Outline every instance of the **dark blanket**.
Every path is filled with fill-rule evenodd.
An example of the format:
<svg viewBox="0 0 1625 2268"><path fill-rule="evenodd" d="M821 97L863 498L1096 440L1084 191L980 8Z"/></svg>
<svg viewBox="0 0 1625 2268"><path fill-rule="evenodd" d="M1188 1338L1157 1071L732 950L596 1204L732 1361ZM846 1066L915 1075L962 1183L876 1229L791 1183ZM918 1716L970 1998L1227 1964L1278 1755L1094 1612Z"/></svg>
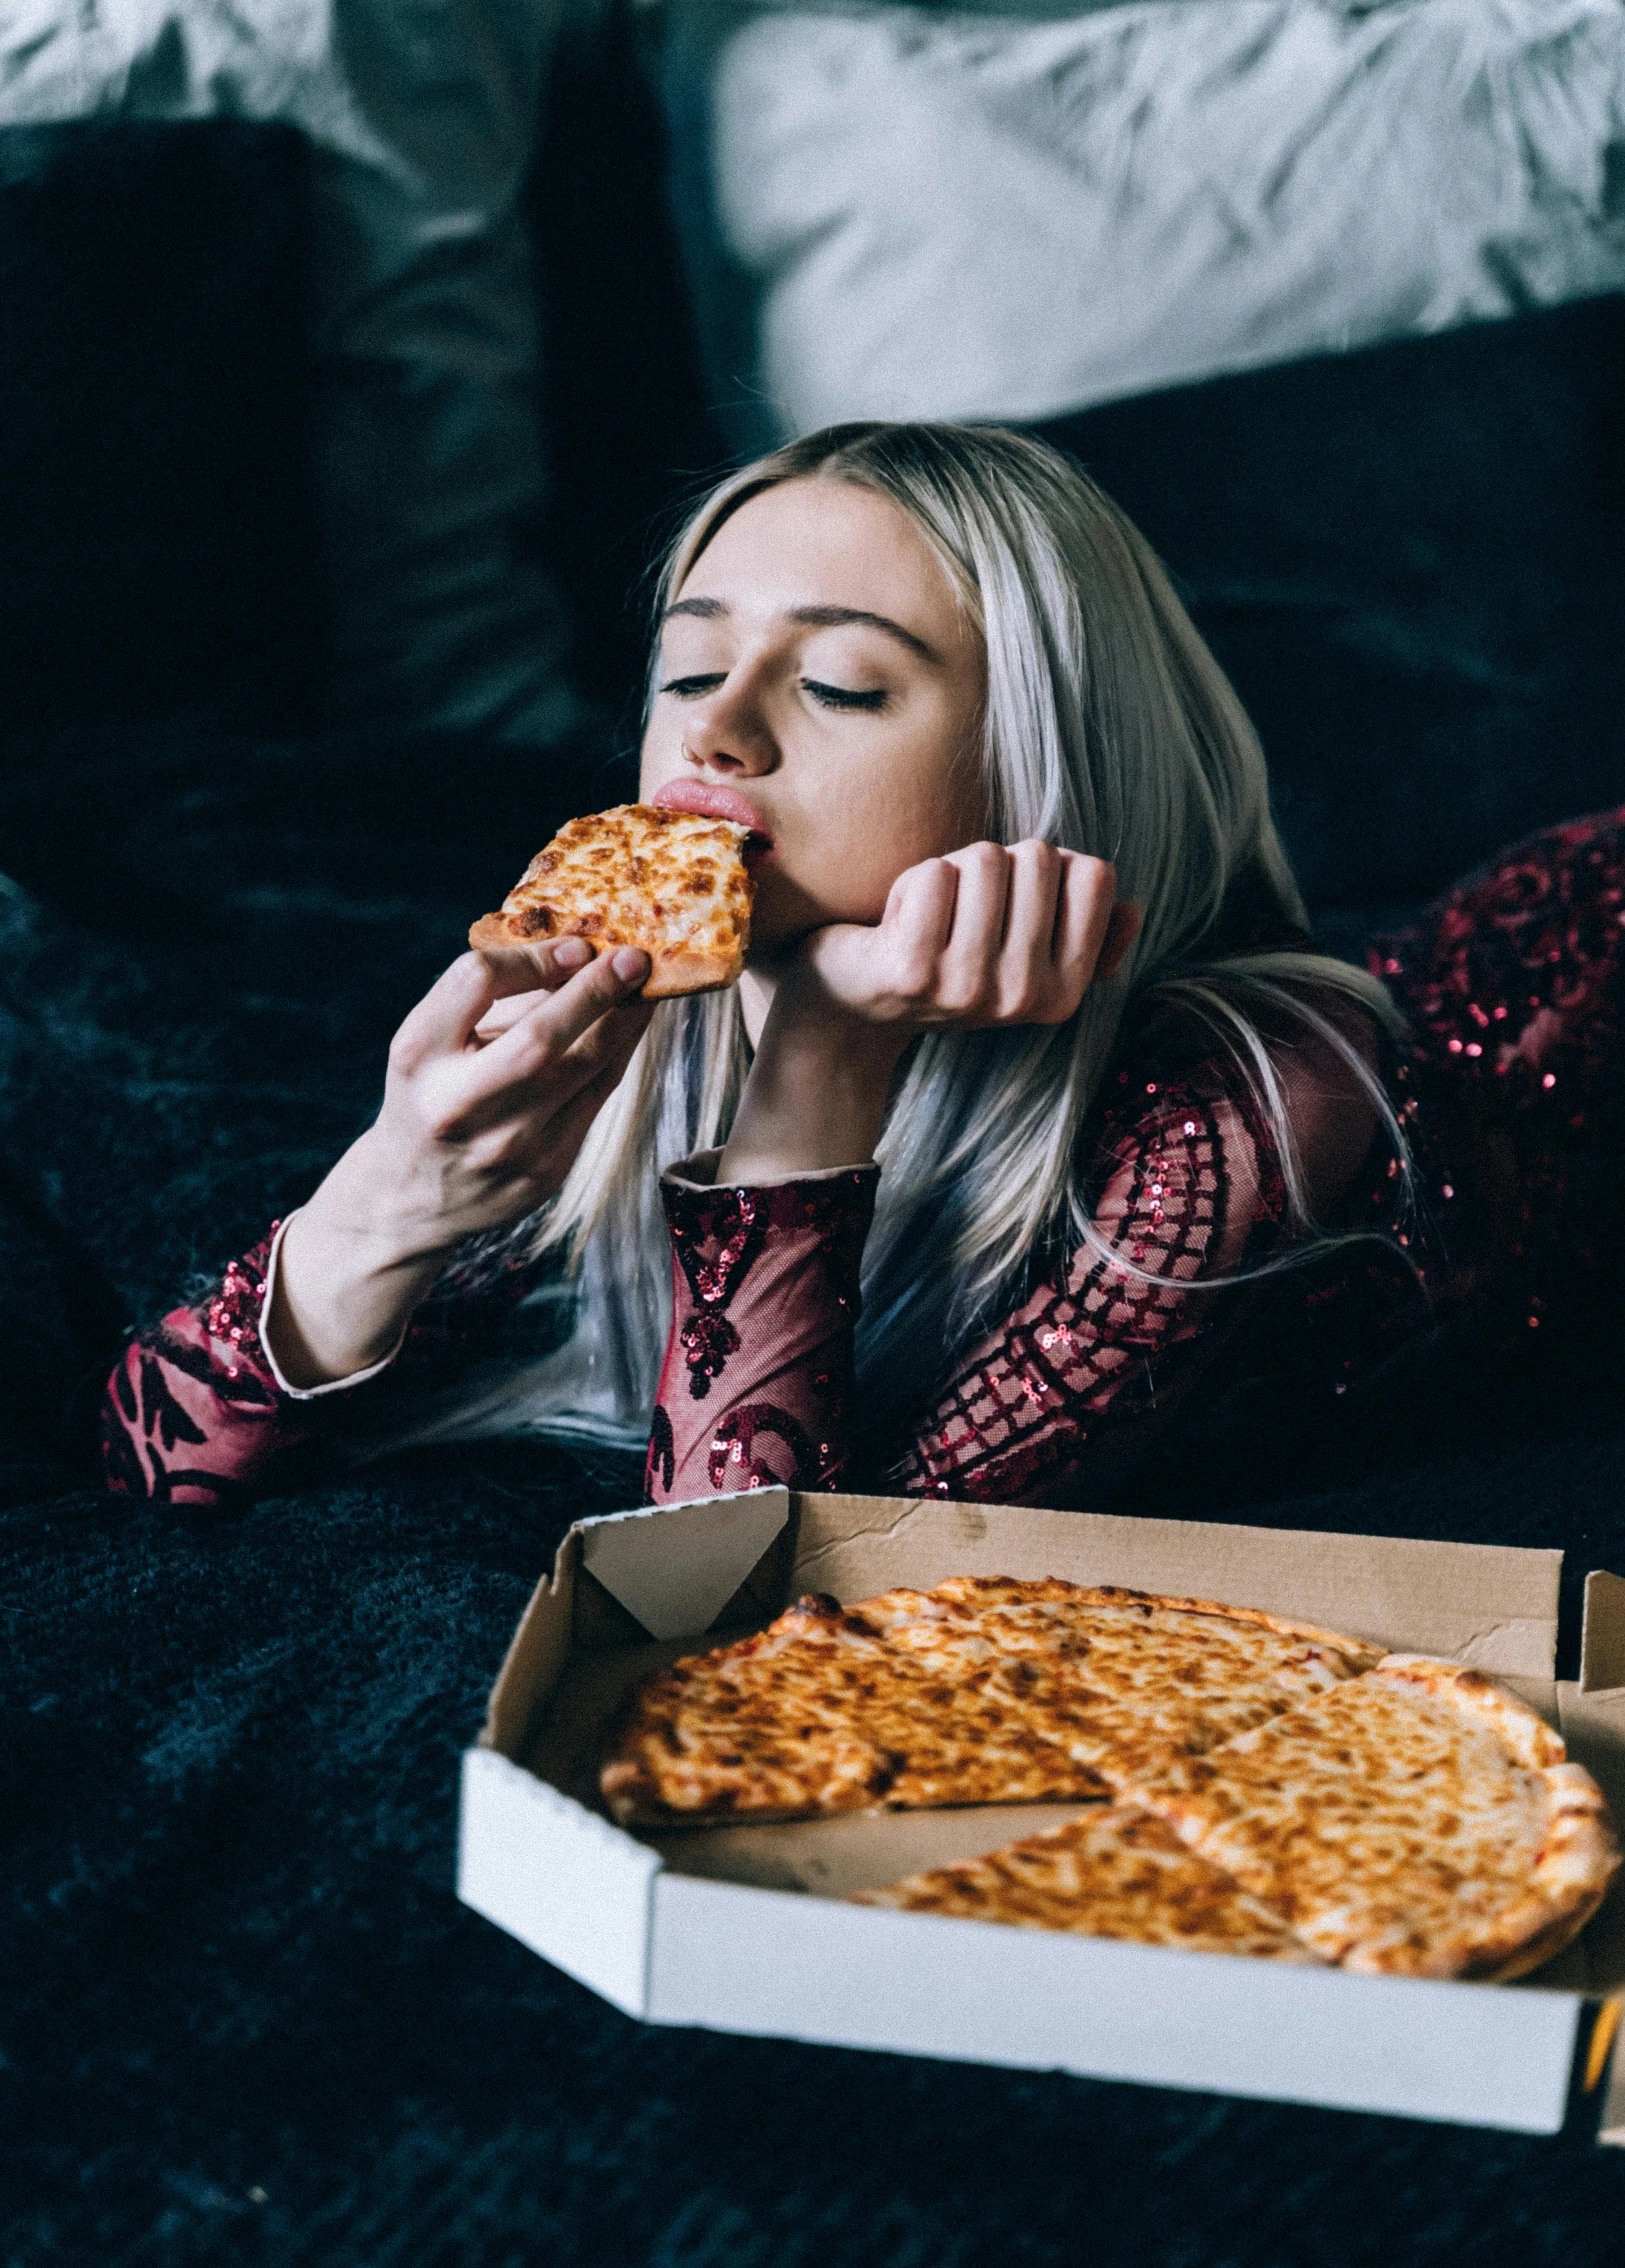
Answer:
<svg viewBox="0 0 1625 2268"><path fill-rule="evenodd" d="M149 1317L303 1194L372 1107L389 1030L561 807L615 799L624 782L472 747L158 748L145 741L18 756L0 788L0 1458L0 1813L6 1849L0 2000L0 2258L7 2266L213 2262L707 2267L1068 2268L1086 2261L1184 2268L1493 2263L1613 2268L1625 2219L1625 2158L1571 2136L1546 2141L638 2026L455 1904L455 1772L524 1599L571 1518L633 1500L626 1465L515 1446L424 1455L226 1517L115 1504L96 1493L86 1463L89 1403L126 1320ZM1558 1394L1501 1425L1448 1410L1339 1493L1261 1506L1255 1516L1287 1524L1565 1544L1574 1566L1625 1565L1625 1427Z"/></svg>

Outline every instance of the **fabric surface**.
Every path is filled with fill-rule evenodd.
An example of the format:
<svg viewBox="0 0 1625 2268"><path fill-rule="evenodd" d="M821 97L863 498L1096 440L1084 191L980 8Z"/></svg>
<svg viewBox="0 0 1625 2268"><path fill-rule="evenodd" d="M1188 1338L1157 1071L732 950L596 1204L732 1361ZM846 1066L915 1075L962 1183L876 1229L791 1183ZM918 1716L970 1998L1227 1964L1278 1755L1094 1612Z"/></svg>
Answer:
<svg viewBox="0 0 1625 2268"><path fill-rule="evenodd" d="M480 730L542 745L569 734L579 710L563 679L564 617L543 553L544 466L537 396L538 316L529 231L520 204L538 125L550 17L530 0L290 0L245 9L223 0L160 0L156 6L81 6L77 0L28 0L0 18L0 126L73 120L169 122L222 116L294 126L312 143L315 365L309 448L327 572L336 713L355 722Z"/></svg>
<svg viewBox="0 0 1625 2268"><path fill-rule="evenodd" d="M311 399L309 148L295 132L218 120L169 129L92 122L0 130L0 670L6 726L180 714L237 730L290 730L309 722L324 696L321 591L306 442Z"/></svg>
<svg viewBox="0 0 1625 2268"><path fill-rule="evenodd" d="M1625 282L1619 152L1625 141L1625 18L1613 0L1193 0L1146 0L1034 20L928 7L781 7L754 0L675 0L667 96L680 130L679 209L705 304L705 332L741 447L850 417L1043 419L1090 403L1616 290Z"/></svg>
<svg viewBox="0 0 1625 2268"><path fill-rule="evenodd" d="M153 1314L302 1195L375 1103L386 1035L523 853L568 807L619 799L583 750L567 778L480 743L59 743L0 771L0 1330L0 1976L0 2253L9 2268L174 2268L242 2262L334 2268L613 2268L1009 2268L1169 2268L1614 2267L1625 2200L1625 2158L1575 2138L1545 2141L891 2057L639 2027L454 1903L455 1773L524 1600L569 1519L636 1499L637 1468L513 1446L434 1452L227 1514L114 1504L84 1484L92 1400L124 1321ZM1578 1578L1593 1564L1625 1570L1625 1442L1616 1411L1562 1396L1512 1412L1498 1435L1442 1406L1430 1439L1358 1485L1269 1504L1260 1516L1290 1525L1565 1545L1564 1655L1578 1649Z"/></svg>
<svg viewBox="0 0 1625 2268"><path fill-rule="evenodd" d="M1625 395L1625 298L1615 298L1115 403L1037 428L1079 459L1152 541L1261 733L1278 825L1321 932L1354 948L1378 909L1410 909L1529 829L1617 803L1625 777L1625 681L1618 664L1618 625L1625 616L1625 457L1617 405Z"/></svg>

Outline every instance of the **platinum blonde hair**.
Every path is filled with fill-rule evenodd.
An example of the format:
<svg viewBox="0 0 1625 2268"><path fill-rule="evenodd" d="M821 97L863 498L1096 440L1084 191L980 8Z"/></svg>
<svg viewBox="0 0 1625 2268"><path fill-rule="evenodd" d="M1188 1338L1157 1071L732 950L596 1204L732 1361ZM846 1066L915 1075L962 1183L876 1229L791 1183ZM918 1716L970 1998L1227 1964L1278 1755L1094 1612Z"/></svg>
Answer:
<svg viewBox="0 0 1625 2268"><path fill-rule="evenodd" d="M1126 1007L1152 993L1208 1022L1247 1080L1279 1150L1296 1245L1319 1234L1266 1024L1310 1032L1344 1059L1409 1170L1404 1136L1379 1081L1338 1022L1305 999L1305 988L1344 997L1395 1030L1399 1021L1382 985L1356 968L1310 952L1220 953L1220 913L1237 878L1247 874L1292 926L1305 924L1303 905L1270 816L1265 760L1249 720L1142 536L1080 468L1047 446L1007 430L935 424L839 426L791 443L724 480L676 538L658 587L662 613L727 518L763 490L794 479L842 480L876 491L904 509L936 557L986 645L983 775L987 835L1007 843L1034 837L1115 862L1120 895L1143 908L1143 927L1116 977L1094 985L1064 1026L924 1033L897 1086L876 1155L883 1172L866 1256L856 1364L869 1399L897 1410L927 1394L949 1354L1006 1302L1040 1253L1086 1244L1136 1274L1093 1221L1078 1136L1110 1065ZM440 1436L527 1429L627 1441L646 1431L670 1320L671 1268L658 1187L663 1166L726 1141L750 1059L737 991L663 1002L618 1091L599 1115L559 1196L529 1231L533 1248L567 1256L575 1327L554 1356L496 1384L434 1430Z"/></svg>

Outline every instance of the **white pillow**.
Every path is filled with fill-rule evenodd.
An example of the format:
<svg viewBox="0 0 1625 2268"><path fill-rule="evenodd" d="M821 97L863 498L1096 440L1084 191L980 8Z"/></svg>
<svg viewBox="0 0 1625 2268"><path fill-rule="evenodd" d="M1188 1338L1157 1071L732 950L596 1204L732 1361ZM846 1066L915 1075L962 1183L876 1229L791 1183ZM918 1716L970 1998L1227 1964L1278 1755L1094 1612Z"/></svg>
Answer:
<svg viewBox="0 0 1625 2268"><path fill-rule="evenodd" d="M1046 418L1102 400L1625 287L1625 8L1611 0L1138 0L1060 21L950 15L917 7L800 12L733 5L717 30L718 0L675 0L708 83L709 179L685 215L702 293L755 291L755 368L719 373L725 400L765 399L783 431L864 416ZM697 105L678 42L670 97L680 117Z"/></svg>
<svg viewBox="0 0 1625 2268"><path fill-rule="evenodd" d="M315 143L318 328L316 481L328 561L333 651L342 710L359 720L477 728L544 742L571 728L576 707L561 678L562 609L535 553L542 480L533 281L519 195L533 150L544 61L546 11L520 0L126 0L92 9L75 0L15 0L0 24L0 125L54 121L92 114L168 120L226 114L298 125Z"/></svg>

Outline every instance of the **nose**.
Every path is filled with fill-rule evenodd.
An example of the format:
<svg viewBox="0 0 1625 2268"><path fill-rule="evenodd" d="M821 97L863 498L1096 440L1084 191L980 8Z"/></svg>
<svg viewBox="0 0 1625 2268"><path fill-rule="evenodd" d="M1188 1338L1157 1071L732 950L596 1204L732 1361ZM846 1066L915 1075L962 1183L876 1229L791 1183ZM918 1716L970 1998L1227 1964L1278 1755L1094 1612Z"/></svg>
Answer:
<svg viewBox="0 0 1625 2268"><path fill-rule="evenodd" d="M696 770L727 777L759 776L771 770L779 759L776 745L746 687L733 690L726 683L686 712L680 743L684 757Z"/></svg>

